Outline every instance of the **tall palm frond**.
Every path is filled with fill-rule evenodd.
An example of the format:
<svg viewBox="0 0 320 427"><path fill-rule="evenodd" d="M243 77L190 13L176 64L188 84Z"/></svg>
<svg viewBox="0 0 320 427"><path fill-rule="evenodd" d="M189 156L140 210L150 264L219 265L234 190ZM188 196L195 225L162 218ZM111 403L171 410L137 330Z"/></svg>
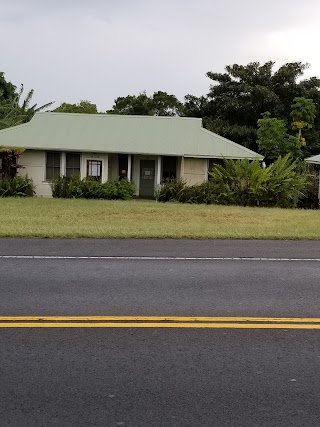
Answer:
<svg viewBox="0 0 320 427"><path fill-rule="evenodd" d="M29 91L23 100L24 88L22 83L18 91L6 101L2 102L0 105L0 129L15 126L20 124L29 122L35 113L42 111L51 106L54 103L52 102L39 106L35 103L36 104L31 105L32 99L34 93L33 89Z"/></svg>

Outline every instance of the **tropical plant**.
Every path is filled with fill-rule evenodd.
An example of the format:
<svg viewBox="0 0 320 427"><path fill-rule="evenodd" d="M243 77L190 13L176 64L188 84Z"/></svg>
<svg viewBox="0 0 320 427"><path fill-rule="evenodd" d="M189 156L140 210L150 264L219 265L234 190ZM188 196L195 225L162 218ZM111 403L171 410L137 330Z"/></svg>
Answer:
<svg viewBox="0 0 320 427"><path fill-rule="evenodd" d="M292 161L291 157L288 153L285 157L281 157L268 167L264 168L258 161L240 160L235 161L231 160L225 160L224 165L217 165L211 173L212 180L216 188L217 202L225 204L233 204L245 206L286 207L296 207L300 199L302 199L307 189L307 175L301 171L300 161Z"/></svg>
<svg viewBox="0 0 320 427"><path fill-rule="evenodd" d="M298 134L297 136L301 144L302 145L306 145L306 141L302 134L302 129L306 128L307 129L311 129L313 125L316 114L316 108L314 103L312 99L308 99L301 97L296 97L291 107L292 109L290 115L292 118L292 130L298 130Z"/></svg>
<svg viewBox="0 0 320 427"><path fill-rule="evenodd" d="M6 128L29 122L35 113L42 111L51 106L53 102L48 103L39 107L36 103L32 105L32 98L34 94L34 90L30 90L24 97L24 87L22 83L18 90L12 83L6 81L3 72L0 72L0 130Z"/></svg>
<svg viewBox="0 0 320 427"><path fill-rule="evenodd" d="M161 189L159 193L158 200L164 202L173 201L183 203L198 203L247 206L280 207L297 207L298 202L303 198L307 191L308 183L307 184L308 177L299 161L293 161L289 154L286 157L280 158L267 168L263 167L259 161L239 160L225 160L223 165L216 165L210 173L210 180L197 185L189 186L183 181L165 181L162 185Z"/></svg>
<svg viewBox="0 0 320 427"><path fill-rule="evenodd" d="M21 176L11 177L6 177L0 179L0 197L33 197L35 192L35 188L32 180L27 176L19 177Z"/></svg>

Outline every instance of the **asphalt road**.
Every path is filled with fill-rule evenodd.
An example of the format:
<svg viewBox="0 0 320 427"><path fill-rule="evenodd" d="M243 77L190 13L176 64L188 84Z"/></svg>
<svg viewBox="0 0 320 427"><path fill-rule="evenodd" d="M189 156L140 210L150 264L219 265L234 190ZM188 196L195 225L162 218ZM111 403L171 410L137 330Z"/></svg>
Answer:
<svg viewBox="0 0 320 427"><path fill-rule="evenodd" d="M320 426L320 330L274 329L177 329L156 328L32 328L0 328L0 426L164 426ZM0 316L95 316L189 316L320 317L320 242L199 241L149 240L34 240L0 239Z"/></svg>

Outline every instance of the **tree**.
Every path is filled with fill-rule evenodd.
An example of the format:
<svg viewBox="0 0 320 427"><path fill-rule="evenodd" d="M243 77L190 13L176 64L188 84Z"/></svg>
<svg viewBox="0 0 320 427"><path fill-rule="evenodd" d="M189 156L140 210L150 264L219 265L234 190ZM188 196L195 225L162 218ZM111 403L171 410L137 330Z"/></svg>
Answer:
<svg viewBox="0 0 320 427"><path fill-rule="evenodd" d="M32 98L34 93L33 89L28 92L24 98L24 87L22 83L18 91L12 83L5 81L4 73L0 72L0 129L2 129L28 122L36 112L42 111L51 106L53 102L38 107L37 103L32 105Z"/></svg>
<svg viewBox="0 0 320 427"><path fill-rule="evenodd" d="M257 130L256 125L263 112L269 111L272 116L284 121L288 126L291 120L290 115L293 98L302 97L311 99L316 105L320 105L320 78L312 77L308 79L301 79L308 65L298 62L284 64L278 70L274 71L275 62L269 61L262 65L258 62L254 62L247 65L241 65L235 64L226 66L225 73L210 72L206 73L212 82L208 96L198 98L191 95L185 96L185 114L203 118L205 127L223 136L252 149L257 150ZM309 152L316 151L320 148L319 132L320 128L320 108L315 114L313 133L308 133L308 148ZM308 154L306 149L304 154Z"/></svg>
<svg viewBox="0 0 320 427"><path fill-rule="evenodd" d="M112 114L135 115L148 115L152 116L156 115L161 116L175 116L182 115L183 105L175 96L159 90L149 97L144 91L138 95L129 95L125 97L119 97L115 99L112 109L107 111L107 113Z"/></svg>
<svg viewBox="0 0 320 427"><path fill-rule="evenodd" d="M161 116L177 116L181 115L182 109L182 103L177 99L175 95L169 94L165 92L159 91L154 93L152 99L152 103L154 115Z"/></svg>
<svg viewBox="0 0 320 427"><path fill-rule="evenodd" d="M94 114L98 113L96 104L92 104L90 101L86 100L81 100L79 104L62 103L60 106L53 110L53 112L72 113Z"/></svg>
<svg viewBox="0 0 320 427"><path fill-rule="evenodd" d="M11 82L7 82L5 78L5 74L2 72L0 72L0 101L7 100L13 96L15 96L14 95L16 91L16 86L14 86Z"/></svg>
<svg viewBox="0 0 320 427"><path fill-rule="evenodd" d="M134 95L129 95L125 97L119 97L114 100L114 104L111 110L108 110L107 113L111 114L134 115L153 115L153 111L152 107L151 98L147 96L145 92L143 92L136 96Z"/></svg>
<svg viewBox="0 0 320 427"><path fill-rule="evenodd" d="M312 99L308 99L300 97L294 98L294 102L291 107L292 109L290 115L292 119L292 130L298 130L298 136L297 134L299 140L302 145L306 145L306 141L302 134L302 129L306 128L311 129L313 125L316 113L316 108L314 104Z"/></svg>
<svg viewBox="0 0 320 427"><path fill-rule="evenodd" d="M268 112L263 115L263 118L258 120L257 142L259 151L265 158L266 163L269 164L281 156L282 157L290 153L293 158L298 158L302 156L301 145L298 138L288 134L285 121L277 118L270 118L270 113Z"/></svg>
<svg viewBox="0 0 320 427"><path fill-rule="evenodd" d="M12 178L12 177L16 176L17 172L22 166L18 162L20 155L26 150L22 148L9 148L0 146L0 179L6 177Z"/></svg>
<svg viewBox="0 0 320 427"><path fill-rule="evenodd" d="M185 102L184 103L184 115L188 117L193 117L204 118L209 116L208 104L209 104L208 98L205 96L198 97L189 94L184 97Z"/></svg>

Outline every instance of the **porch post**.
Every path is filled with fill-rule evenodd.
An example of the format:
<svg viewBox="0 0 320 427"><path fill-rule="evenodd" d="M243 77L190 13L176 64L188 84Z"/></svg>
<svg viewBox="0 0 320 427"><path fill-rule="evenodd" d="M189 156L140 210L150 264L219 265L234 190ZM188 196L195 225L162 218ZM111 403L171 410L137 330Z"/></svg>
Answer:
<svg viewBox="0 0 320 427"><path fill-rule="evenodd" d="M103 160L103 157L102 160L102 172L101 170L102 177L101 181L103 182L107 182L109 178L109 154L106 154Z"/></svg>
<svg viewBox="0 0 320 427"><path fill-rule="evenodd" d="M127 176L127 180L130 181L131 181L131 177L132 165L132 158L131 154L128 154L128 163Z"/></svg>
<svg viewBox="0 0 320 427"><path fill-rule="evenodd" d="M158 156L157 161L157 166L156 183L156 187L160 186L161 182L161 156Z"/></svg>
<svg viewBox="0 0 320 427"><path fill-rule="evenodd" d="M184 158L182 155L181 160L180 171L180 175L179 179L182 180L186 179L185 178L184 173Z"/></svg>
<svg viewBox="0 0 320 427"><path fill-rule="evenodd" d="M60 169L60 176L65 176L66 174L66 152L62 152L61 154Z"/></svg>

